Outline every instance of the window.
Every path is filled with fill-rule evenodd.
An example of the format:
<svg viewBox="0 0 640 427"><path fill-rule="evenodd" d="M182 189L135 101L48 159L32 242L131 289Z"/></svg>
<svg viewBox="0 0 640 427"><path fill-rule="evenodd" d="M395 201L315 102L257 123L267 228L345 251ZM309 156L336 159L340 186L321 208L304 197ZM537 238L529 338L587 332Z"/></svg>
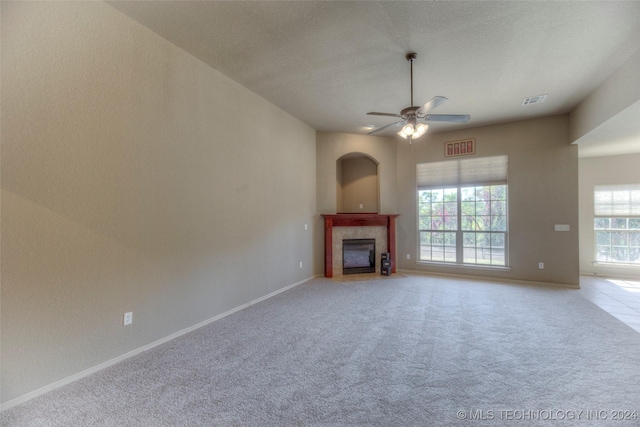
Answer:
<svg viewBox="0 0 640 427"><path fill-rule="evenodd" d="M503 267L508 265L508 230L507 199L508 187L506 183L507 156L498 156L422 164L417 165L418 185L418 206L419 260L457 264L496 266Z"/></svg>
<svg viewBox="0 0 640 427"><path fill-rule="evenodd" d="M457 230L459 230L458 219L458 189L436 189L419 191L419 202L420 260L456 262L457 258Z"/></svg>
<svg viewBox="0 0 640 427"><path fill-rule="evenodd" d="M595 258L596 262L623 264L640 265L640 184L629 184L627 185L617 185L595 186L594 193L594 221L595 243Z"/></svg>

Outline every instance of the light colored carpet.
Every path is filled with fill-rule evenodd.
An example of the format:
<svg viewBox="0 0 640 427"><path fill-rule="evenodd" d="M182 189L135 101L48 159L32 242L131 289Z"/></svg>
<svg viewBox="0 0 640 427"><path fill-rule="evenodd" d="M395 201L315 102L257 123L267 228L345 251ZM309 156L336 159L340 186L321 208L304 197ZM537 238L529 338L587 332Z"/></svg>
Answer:
<svg viewBox="0 0 640 427"><path fill-rule="evenodd" d="M596 416L609 415L602 423L611 426L612 410L640 411L640 334L580 297L577 290L408 275L391 280L340 282L318 278L109 368L2 413L0 419L2 426L333 426L362 425L370 426L593 425ZM614 425L638 426L638 418Z"/></svg>
<svg viewBox="0 0 640 427"><path fill-rule="evenodd" d="M369 281L382 280L391 280L401 278L405 278L406 276L402 274L398 273L393 274L389 276L383 275L379 273L365 273L361 274L350 274L346 275L334 276L331 280L339 282Z"/></svg>

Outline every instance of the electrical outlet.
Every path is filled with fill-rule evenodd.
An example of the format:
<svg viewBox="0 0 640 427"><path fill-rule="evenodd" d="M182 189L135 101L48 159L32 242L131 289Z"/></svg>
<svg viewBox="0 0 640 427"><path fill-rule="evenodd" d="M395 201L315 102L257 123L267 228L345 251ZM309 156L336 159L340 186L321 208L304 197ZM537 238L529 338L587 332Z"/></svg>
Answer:
<svg viewBox="0 0 640 427"><path fill-rule="evenodd" d="M543 262L539 262L538 264L538 268L540 269L544 269L544 264Z"/></svg>
<svg viewBox="0 0 640 427"><path fill-rule="evenodd" d="M308 224L305 223L304 225L304 229L305 231L308 230Z"/></svg>
<svg viewBox="0 0 640 427"><path fill-rule="evenodd" d="M300 261L299 264L299 268L302 269L303 265L302 261Z"/></svg>
<svg viewBox="0 0 640 427"><path fill-rule="evenodd" d="M128 313L124 313L123 326L131 325L133 321L133 313L131 312L126 312Z"/></svg>
<svg viewBox="0 0 640 427"><path fill-rule="evenodd" d="M361 204L363 203L359 204L359 209L363 209L363 204Z"/></svg>
<svg viewBox="0 0 640 427"><path fill-rule="evenodd" d="M406 255L406 259L409 260L411 259L411 254L407 253Z"/></svg>

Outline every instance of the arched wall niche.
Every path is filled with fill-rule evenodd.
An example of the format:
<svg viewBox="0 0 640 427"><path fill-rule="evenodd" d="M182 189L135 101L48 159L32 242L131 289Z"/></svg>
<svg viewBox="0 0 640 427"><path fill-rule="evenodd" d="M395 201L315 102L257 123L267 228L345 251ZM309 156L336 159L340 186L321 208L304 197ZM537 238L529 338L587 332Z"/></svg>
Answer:
<svg viewBox="0 0 640 427"><path fill-rule="evenodd" d="M379 162L373 157L367 154L359 152L351 152L342 156L336 160L336 204L338 213L379 213L380 204L379 199Z"/></svg>

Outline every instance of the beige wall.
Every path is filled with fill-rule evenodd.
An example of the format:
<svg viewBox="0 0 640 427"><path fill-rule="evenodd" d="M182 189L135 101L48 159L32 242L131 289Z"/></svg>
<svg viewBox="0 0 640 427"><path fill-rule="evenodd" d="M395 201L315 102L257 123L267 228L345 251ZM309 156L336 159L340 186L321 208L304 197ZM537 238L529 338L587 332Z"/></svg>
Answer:
<svg viewBox="0 0 640 427"><path fill-rule="evenodd" d="M377 164L367 156L349 158L339 160L340 165L337 168L337 174L340 178L340 183L337 196L337 200L338 212L342 213L373 212L378 212L378 181Z"/></svg>
<svg viewBox="0 0 640 427"><path fill-rule="evenodd" d="M343 159L338 159L336 167L336 212L344 212L343 205L342 177L343 164L342 163Z"/></svg>
<svg viewBox="0 0 640 427"><path fill-rule="evenodd" d="M568 115L551 117L435 134L429 134L411 144L398 143L398 188L398 241L399 265L401 269L463 274L533 281L561 283L577 285L579 281L578 240L578 171L577 146L569 146L568 125ZM416 164L444 160L443 143L461 139L476 138L477 156L508 154L510 271L500 271L477 268L446 267L417 263L417 249ZM554 224L569 224L571 232L554 232ZM538 270L538 262L544 262L545 270ZM411 260L406 259L407 254L411 255Z"/></svg>
<svg viewBox="0 0 640 427"><path fill-rule="evenodd" d="M579 159L579 194L580 228L579 236L580 240L580 271L584 274L595 274L605 276L640 278L640 269L636 267L617 267L602 265L594 265L595 254L593 221L594 215L594 185L603 185L640 183L640 154L633 154L629 155L586 158Z"/></svg>
<svg viewBox="0 0 640 427"><path fill-rule="evenodd" d="M3 403L170 335L313 275L313 224L317 220L315 131L102 2L2 2L2 71L1 338L1 391ZM247 132L235 125L250 109L253 125ZM122 327L123 312L133 311L134 325Z"/></svg>

